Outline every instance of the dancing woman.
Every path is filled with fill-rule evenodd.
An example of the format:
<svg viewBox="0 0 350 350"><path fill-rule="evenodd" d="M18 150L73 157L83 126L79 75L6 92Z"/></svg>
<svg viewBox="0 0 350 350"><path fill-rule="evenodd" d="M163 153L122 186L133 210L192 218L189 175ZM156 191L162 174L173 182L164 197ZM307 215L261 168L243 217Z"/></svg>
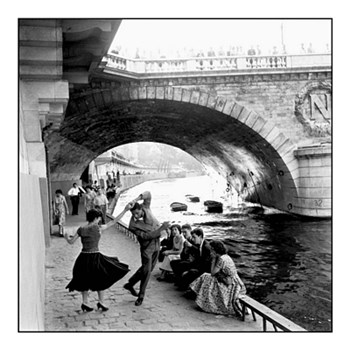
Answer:
<svg viewBox="0 0 350 350"><path fill-rule="evenodd" d="M94 309L88 305L88 294L89 290L93 291L97 291L99 300L97 304L97 308L107 312L108 308L104 304L104 291L126 275L130 271L128 265L120 262L117 257L108 257L99 252L99 248L98 244L101 236L101 231L107 229L120 219L118 217L103 227L98 226L103 214L98 210L92 208L87 214L88 224L79 228L73 237L64 236L69 244L73 244L80 236L82 244L82 250L75 262L73 269L73 278L66 287L70 291L80 291L82 294L82 310L88 312Z"/></svg>

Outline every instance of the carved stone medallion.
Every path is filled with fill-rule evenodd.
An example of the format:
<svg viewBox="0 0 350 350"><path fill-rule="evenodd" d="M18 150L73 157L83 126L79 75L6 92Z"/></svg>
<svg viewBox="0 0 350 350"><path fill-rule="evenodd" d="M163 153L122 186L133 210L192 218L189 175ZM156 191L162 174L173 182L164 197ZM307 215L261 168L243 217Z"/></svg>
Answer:
<svg viewBox="0 0 350 350"><path fill-rule="evenodd" d="M331 135L332 107L332 88L330 82L311 82L306 85L295 98L295 115L298 120L303 126L310 136L323 137L327 137Z"/></svg>

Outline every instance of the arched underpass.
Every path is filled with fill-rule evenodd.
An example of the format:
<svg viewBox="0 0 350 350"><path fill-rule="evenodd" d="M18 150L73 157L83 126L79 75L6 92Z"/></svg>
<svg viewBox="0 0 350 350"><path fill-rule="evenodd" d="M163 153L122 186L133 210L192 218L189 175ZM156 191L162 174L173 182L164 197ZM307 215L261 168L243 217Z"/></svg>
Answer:
<svg viewBox="0 0 350 350"><path fill-rule="evenodd" d="M71 95L64 120L58 131L46 131L45 142L48 152L52 180L71 180L78 179L85 168L94 158L107 150L127 143L147 141L163 143L180 148L194 157L207 168L211 168L229 181L243 199L255 202L260 201L264 205L287 211L292 209L297 197L296 187L289 169L285 162L286 151L283 156L269 143L267 135L278 134L278 145L290 145L290 141L281 134L271 131L266 135L258 132L246 124L250 117L261 122L261 117L234 103L230 115L217 109L218 102L214 108L208 105L210 98L205 106L190 101L167 99L113 99L116 90L110 89L110 100L100 90L88 89ZM236 118L234 115L234 109L238 110ZM245 114L244 122L239 119Z"/></svg>

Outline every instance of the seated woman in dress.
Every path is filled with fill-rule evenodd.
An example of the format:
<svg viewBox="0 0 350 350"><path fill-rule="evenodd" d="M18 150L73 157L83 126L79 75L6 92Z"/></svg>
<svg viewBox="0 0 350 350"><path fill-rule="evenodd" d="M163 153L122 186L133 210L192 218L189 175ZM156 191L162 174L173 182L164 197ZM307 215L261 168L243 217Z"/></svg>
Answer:
<svg viewBox="0 0 350 350"><path fill-rule="evenodd" d="M233 261L227 253L227 249L223 243L217 239L209 243L213 252L213 257L211 269L211 273L204 273L190 284L190 288L196 293L196 304L204 311L210 313L228 315L234 315L242 317L242 309L238 298L246 293L246 288L238 275L237 270Z"/></svg>
<svg viewBox="0 0 350 350"><path fill-rule="evenodd" d="M174 235L170 229L169 227L166 231L167 235L166 237L161 240L160 245L160 249L158 259L159 262L163 262L164 258L164 252L173 248L173 241Z"/></svg>
<svg viewBox="0 0 350 350"><path fill-rule="evenodd" d="M91 209L87 214L88 224L84 226L79 227L74 236L65 235L67 242L73 244L80 236L82 244L82 250L74 263L73 272L73 278L66 287L70 292L75 290L82 293L82 299L81 310L88 312L94 310L88 304L88 296L89 290L98 292L98 299L97 308L107 312L108 308L104 303L104 291L126 275L130 271L128 265L123 263L116 257L111 257L103 255L99 250L99 241L101 236L101 232L114 224L120 219L120 215L103 227L98 226L103 214L98 209Z"/></svg>
<svg viewBox="0 0 350 350"><path fill-rule="evenodd" d="M168 250L166 250L162 253L164 254L164 259L162 263L159 268L162 271L160 277L157 278L158 281L162 281L165 280L165 277L167 273L171 273L172 272L172 268L171 267L170 262L176 259L180 259L180 255L183 249L184 245L184 240L185 240L182 234L181 233L181 226L177 224L175 224L170 227L171 234L173 237L173 244L172 249Z"/></svg>

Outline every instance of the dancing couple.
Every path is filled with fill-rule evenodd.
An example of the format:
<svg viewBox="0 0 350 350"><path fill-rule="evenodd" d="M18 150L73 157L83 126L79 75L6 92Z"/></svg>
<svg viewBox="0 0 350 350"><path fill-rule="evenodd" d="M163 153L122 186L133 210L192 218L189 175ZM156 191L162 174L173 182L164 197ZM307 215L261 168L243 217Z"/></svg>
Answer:
<svg viewBox="0 0 350 350"><path fill-rule="evenodd" d="M117 222L130 210L132 215L129 225L129 230L136 235L140 244L141 260L141 266L134 274L124 286L124 288L137 298L135 305L140 306L143 302L147 285L158 258L161 232L165 230L170 226L169 222L165 222L161 225L154 216L150 208L151 200L151 193L147 190L129 203L128 203L120 214L106 225L101 227L99 224L103 215L99 210L91 209L87 214L88 224L79 228L73 237L69 237L65 233L65 237L68 243L73 244L80 236L82 244L82 250L75 262L73 269L73 277L67 287L70 291L76 290L82 292L82 310L88 312L94 310L88 304L88 290L97 291L99 300L97 304L97 308L107 312L108 308L104 302L104 291L122 278L130 271L128 265L123 263L116 257L109 257L100 253L98 244L101 236L101 232L109 228ZM140 282L140 288L138 294L134 288L135 284ZM142 204L138 202L142 200Z"/></svg>

